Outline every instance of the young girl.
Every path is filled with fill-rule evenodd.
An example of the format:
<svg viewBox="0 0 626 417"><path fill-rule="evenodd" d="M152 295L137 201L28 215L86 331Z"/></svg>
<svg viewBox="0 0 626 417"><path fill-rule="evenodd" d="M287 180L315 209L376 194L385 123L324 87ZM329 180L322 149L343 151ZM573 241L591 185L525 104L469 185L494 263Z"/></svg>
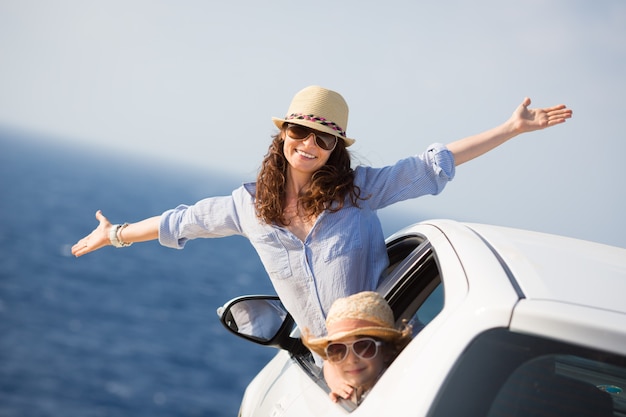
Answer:
<svg viewBox="0 0 626 417"><path fill-rule="evenodd" d="M338 299L333 303L326 321L328 336L320 338L312 338L309 332L304 333L303 342L310 350L324 358L323 370L326 381L331 389L330 398L336 402L339 398L350 399L358 405L390 363L411 339L411 326L406 326L401 330L395 328L393 313L386 300L376 292L366 291L347 297Z"/></svg>

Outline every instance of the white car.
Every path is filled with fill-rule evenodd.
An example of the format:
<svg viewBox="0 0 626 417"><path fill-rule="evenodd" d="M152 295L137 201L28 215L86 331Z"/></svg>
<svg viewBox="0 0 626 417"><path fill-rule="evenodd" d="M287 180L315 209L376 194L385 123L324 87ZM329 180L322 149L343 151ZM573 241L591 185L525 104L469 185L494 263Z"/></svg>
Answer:
<svg viewBox="0 0 626 417"><path fill-rule="evenodd" d="M414 324L414 338L389 367L358 407L349 401L331 402L320 369L297 337L299 333L277 297L249 296L233 300L218 309L222 321L231 331L251 341L281 349L247 387L240 409L240 416L409 416L453 417L556 416L626 416L626 249L546 234L493 226L436 220L419 223L402 230L387 239L390 267L377 290L390 302L398 323L406 318Z"/></svg>

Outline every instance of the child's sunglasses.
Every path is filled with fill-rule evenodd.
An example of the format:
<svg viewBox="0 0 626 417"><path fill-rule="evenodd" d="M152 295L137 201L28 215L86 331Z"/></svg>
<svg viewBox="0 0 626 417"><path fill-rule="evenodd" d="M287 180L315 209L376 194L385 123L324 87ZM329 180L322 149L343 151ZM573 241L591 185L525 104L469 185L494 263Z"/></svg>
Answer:
<svg viewBox="0 0 626 417"><path fill-rule="evenodd" d="M350 348L356 356L362 359L373 359L378 353L378 347L382 345L383 342L370 338L360 338L350 343L338 342L333 342L326 346L325 351L327 359L331 362L337 363L343 361L347 356Z"/></svg>

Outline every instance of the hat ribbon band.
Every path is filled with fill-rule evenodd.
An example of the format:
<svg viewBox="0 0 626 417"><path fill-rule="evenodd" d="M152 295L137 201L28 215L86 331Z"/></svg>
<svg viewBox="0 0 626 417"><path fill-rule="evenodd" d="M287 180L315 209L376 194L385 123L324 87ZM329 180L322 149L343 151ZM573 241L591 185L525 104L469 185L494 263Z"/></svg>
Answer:
<svg viewBox="0 0 626 417"><path fill-rule="evenodd" d="M344 130L334 122L326 120L325 118L316 116L312 114L292 113L284 119L287 120L295 120L293 119L311 121L318 124L329 127L337 132L342 136L345 137L346 135Z"/></svg>

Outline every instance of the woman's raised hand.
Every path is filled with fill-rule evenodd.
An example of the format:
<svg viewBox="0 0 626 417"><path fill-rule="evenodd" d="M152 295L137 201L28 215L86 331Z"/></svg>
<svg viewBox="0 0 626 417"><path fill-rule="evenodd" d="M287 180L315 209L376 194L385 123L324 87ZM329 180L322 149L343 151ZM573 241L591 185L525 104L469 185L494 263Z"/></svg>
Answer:
<svg viewBox="0 0 626 417"><path fill-rule="evenodd" d="M541 108L531 109L527 107L531 104L530 98L526 97L513 113L511 120L513 122L515 131L518 133L530 132L563 123L568 119L572 117L572 110L568 109L562 104L546 108Z"/></svg>

